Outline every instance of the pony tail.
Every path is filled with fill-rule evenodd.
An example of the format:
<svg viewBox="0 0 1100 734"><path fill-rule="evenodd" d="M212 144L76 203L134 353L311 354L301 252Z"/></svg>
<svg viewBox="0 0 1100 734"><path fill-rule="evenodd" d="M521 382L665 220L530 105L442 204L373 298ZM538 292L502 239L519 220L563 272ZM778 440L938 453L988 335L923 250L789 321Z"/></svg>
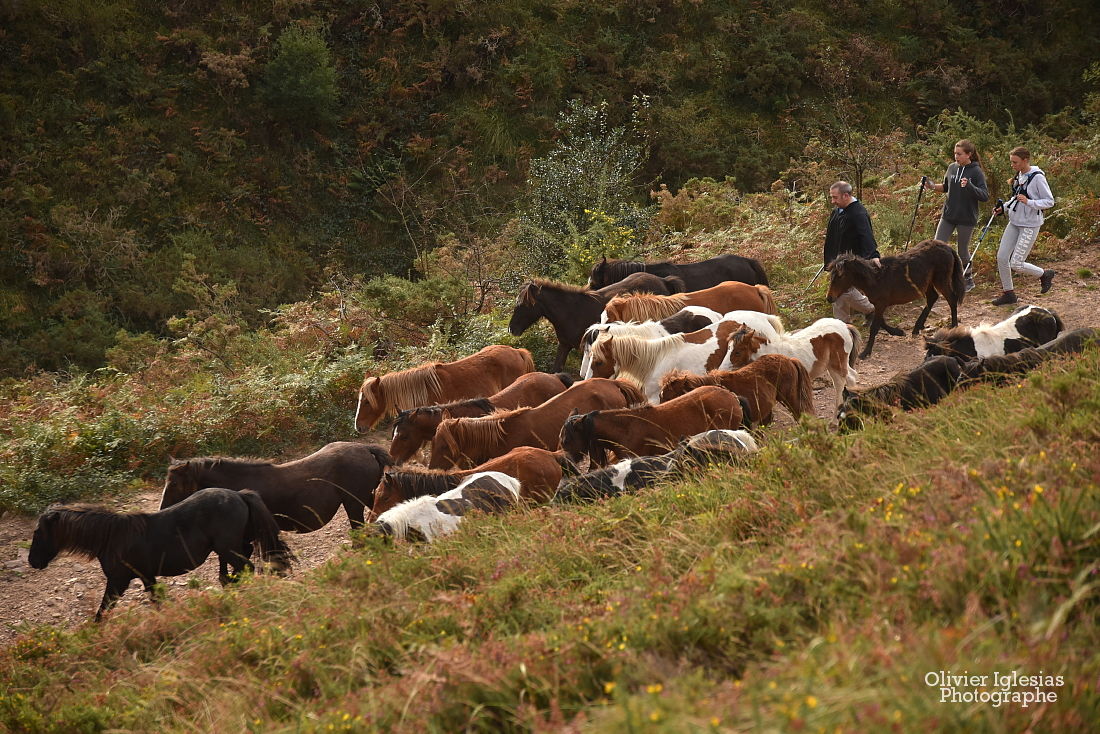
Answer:
<svg viewBox="0 0 1100 734"><path fill-rule="evenodd" d="M853 345L851 353L849 354L848 363L850 368L854 368L859 359L860 348L862 344L862 338L860 332L852 324L847 324L848 328L853 340Z"/></svg>
<svg viewBox="0 0 1100 734"><path fill-rule="evenodd" d="M523 372L524 374L536 371L536 367L531 353L528 349L520 348L517 350L520 354L524 369Z"/></svg>
<svg viewBox="0 0 1100 734"><path fill-rule="evenodd" d="M256 541L260 551L260 555L264 562L270 564L275 573L281 575L285 574L296 559L292 551L282 539L279 528L273 516L258 494L254 490L245 489L238 493L247 506L249 514L247 529L249 536Z"/></svg>
<svg viewBox="0 0 1100 734"><path fill-rule="evenodd" d="M966 295L966 291L964 273L964 267L958 254L953 248L949 248L953 258L951 278L952 282L952 288L957 299L957 304L962 304Z"/></svg>
<svg viewBox="0 0 1100 734"><path fill-rule="evenodd" d="M626 400L628 407L635 407L642 404L648 404L648 400L640 388L633 383L619 378L615 382L621 393Z"/></svg>
<svg viewBox="0 0 1100 734"><path fill-rule="evenodd" d="M670 294L688 293L688 290L685 281L680 277L672 275L673 276L666 276L661 279L666 285L668 287Z"/></svg>
<svg viewBox="0 0 1100 734"><path fill-rule="evenodd" d="M558 378L565 387L567 388L573 385L577 380L571 375L565 372L558 372L553 375Z"/></svg>
<svg viewBox="0 0 1100 734"><path fill-rule="evenodd" d="M806 412L813 415L814 411L812 387L812 381L806 368L798 361L794 359L794 364L797 374L796 380L797 386L797 406L800 412Z"/></svg>
<svg viewBox="0 0 1100 734"><path fill-rule="evenodd" d="M382 470L395 464L388 451L381 447L372 445L368 447Z"/></svg>
<svg viewBox="0 0 1100 734"><path fill-rule="evenodd" d="M778 313L775 301L771 289L765 285L757 285L756 287L762 300L765 314L776 314Z"/></svg>

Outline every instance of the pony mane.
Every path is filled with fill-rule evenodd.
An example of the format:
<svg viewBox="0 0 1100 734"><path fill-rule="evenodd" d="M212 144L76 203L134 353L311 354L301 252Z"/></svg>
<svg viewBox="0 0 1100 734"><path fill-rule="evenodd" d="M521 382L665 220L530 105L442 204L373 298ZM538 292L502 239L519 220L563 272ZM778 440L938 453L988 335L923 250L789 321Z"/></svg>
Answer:
<svg viewBox="0 0 1100 734"><path fill-rule="evenodd" d="M434 469L407 468L397 471L388 471L385 476L389 486L399 485L411 493L401 492L405 499L410 499L418 496L429 495L435 496L455 487L460 483L461 479L452 473Z"/></svg>
<svg viewBox="0 0 1100 734"><path fill-rule="evenodd" d="M843 253L834 260L833 271L839 270L853 274L861 279L865 279L873 275L873 267L870 261L852 253Z"/></svg>
<svg viewBox="0 0 1100 734"><path fill-rule="evenodd" d="M456 408L463 407L473 407L482 410L487 414L497 410L487 397L480 397L455 401L438 406L432 406L433 408L441 411L447 413Z"/></svg>
<svg viewBox="0 0 1100 734"><path fill-rule="evenodd" d="M53 541L59 551L66 550L89 559L117 555L130 537L145 533L147 526L148 513L117 513L101 505L78 504L48 509L46 514L53 513L55 519L52 528Z"/></svg>
<svg viewBox="0 0 1100 734"><path fill-rule="evenodd" d="M674 370L663 377L660 381L660 391L663 392L667 386L674 382L680 382L692 389L707 385L717 385L721 386L721 382L715 377L709 374L705 375L699 375L683 370Z"/></svg>
<svg viewBox="0 0 1100 734"><path fill-rule="evenodd" d="M452 436L459 437L464 441L479 446L488 446L505 440L503 420L517 413L530 410L530 408L523 407L508 411L499 411L483 417L453 419L450 429Z"/></svg>
<svg viewBox="0 0 1100 734"><path fill-rule="evenodd" d="M200 470L219 468L223 465L239 468L265 467L274 466L275 462L269 460L251 457L235 457L213 456L211 457L197 457L173 463L172 467L183 465Z"/></svg>
<svg viewBox="0 0 1100 734"><path fill-rule="evenodd" d="M658 321L673 315L678 312L684 307L686 300L685 296L679 294L668 296L649 294L633 294L617 296L610 301L606 308L610 315L614 313L619 321L645 321L649 320Z"/></svg>
<svg viewBox="0 0 1100 734"><path fill-rule="evenodd" d="M381 409L385 414L420 406L430 405L436 402L441 391L441 387L436 370L438 361L384 375L379 378L378 386L383 395L381 406L373 390L365 390L363 394L370 407L375 410Z"/></svg>
<svg viewBox="0 0 1100 734"><path fill-rule="evenodd" d="M656 339L646 339L630 335L614 336L609 339L597 340L592 349L593 361L599 356L610 355L615 361L620 377L639 384L643 384L647 375L653 371L660 359L683 344L685 339L682 333Z"/></svg>
<svg viewBox="0 0 1100 734"><path fill-rule="evenodd" d="M637 272L646 272L646 263L638 261L624 260L610 260L605 263L607 279L614 283L619 281L627 276Z"/></svg>

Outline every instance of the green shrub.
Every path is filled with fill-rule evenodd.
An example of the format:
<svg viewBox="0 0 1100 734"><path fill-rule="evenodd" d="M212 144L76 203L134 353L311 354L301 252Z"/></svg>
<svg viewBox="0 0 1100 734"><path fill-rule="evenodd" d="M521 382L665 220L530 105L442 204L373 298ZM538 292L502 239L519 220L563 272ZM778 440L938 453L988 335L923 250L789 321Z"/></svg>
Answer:
<svg viewBox="0 0 1100 734"><path fill-rule="evenodd" d="M332 121L335 117L338 100L336 73L326 41L317 29L293 25L284 30L275 44L274 56L265 68L259 94L273 117L298 129L307 129Z"/></svg>

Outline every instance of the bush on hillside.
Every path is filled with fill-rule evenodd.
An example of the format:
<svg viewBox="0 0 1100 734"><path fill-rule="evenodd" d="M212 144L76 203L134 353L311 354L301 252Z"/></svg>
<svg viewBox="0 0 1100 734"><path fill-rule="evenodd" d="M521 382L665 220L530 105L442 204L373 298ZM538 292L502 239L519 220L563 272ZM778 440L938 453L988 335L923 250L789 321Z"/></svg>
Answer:
<svg viewBox="0 0 1100 734"><path fill-rule="evenodd" d="M308 129L335 119L338 97L335 70L327 44L317 29L291 25L276 40L274 56L265 68L260 91L261 97L274 118L299 129Z"/></svg>

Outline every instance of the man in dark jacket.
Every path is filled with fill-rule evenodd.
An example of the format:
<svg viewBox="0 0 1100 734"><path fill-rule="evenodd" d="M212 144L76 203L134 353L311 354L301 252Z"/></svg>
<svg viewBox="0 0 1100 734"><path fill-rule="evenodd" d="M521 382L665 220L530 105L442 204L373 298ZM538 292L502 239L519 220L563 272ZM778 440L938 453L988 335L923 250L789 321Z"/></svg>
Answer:
<svg viewBox="0 0 1100 734"><path fill-rule="evenodd" d="M830 200L836 207L831 214L828 222L824 245L824 266L828 270L838 255L846 253L851 253L871 261L878 267L880 257L874 237L869 216L865 208L859 200L852 196L852 187L848 182L838 181L830 186ZM852 287L832 304L834 317L849 324L853 310L865 314L868 320L875 309L865 295Z"/></svg>

